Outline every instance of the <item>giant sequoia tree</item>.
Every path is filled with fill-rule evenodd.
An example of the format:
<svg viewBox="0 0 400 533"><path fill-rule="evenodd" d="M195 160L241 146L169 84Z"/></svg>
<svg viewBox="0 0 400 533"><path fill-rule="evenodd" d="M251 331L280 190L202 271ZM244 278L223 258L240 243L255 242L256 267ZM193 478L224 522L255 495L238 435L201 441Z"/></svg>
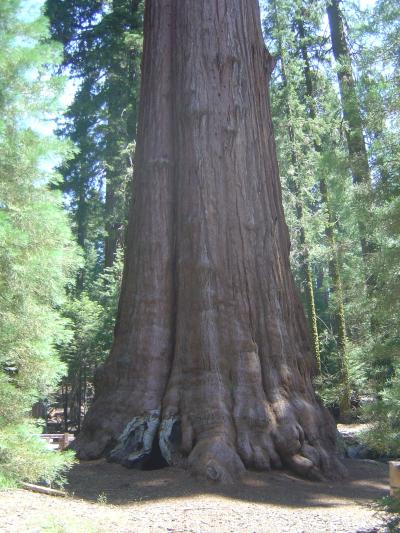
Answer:
<svg viewBox="0 0 400 533"><path fill-rule="evenodd" d="M274 61L264 48L257 0L147 0L145 14L145 35L134 197L128 230L125 268L113 348L108 360L96 376L96 397L76 444L80 458L95 458L103 454L127 466L149 460L157 446L168 463L188 466L195 472L216 480L226 481L241 473L246 466L262 469L284 465L313 479L341 471L335 455L335 428L332 419L316 398L310 381L316 365L311 352L303 310L297 296L289 266L289 240L284 218L269 106L267 82Z"/></svg>

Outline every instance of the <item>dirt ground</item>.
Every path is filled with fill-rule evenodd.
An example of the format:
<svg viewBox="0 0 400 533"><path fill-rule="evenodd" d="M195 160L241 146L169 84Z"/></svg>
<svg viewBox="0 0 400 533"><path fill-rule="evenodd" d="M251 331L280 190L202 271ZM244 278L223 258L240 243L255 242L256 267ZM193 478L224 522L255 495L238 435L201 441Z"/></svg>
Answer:
<svg viewBox="0 0 400 533"><path fill-rule="evenodd" d="M259 473L249 472L242 483L231 486L210 485L192 478L187 472L173 468L150 471L130 470L102 460L77 464L69 474L68 498L57 498L21 490L16 490L0 493L0 532L101 533L105 532L164 533L324 533L332 532L353 533L383 533L388 517L373 504L388 493L387 465L367 460L346 460L350 478L342 482L320 483L304 481L286 472Z"/></svg>

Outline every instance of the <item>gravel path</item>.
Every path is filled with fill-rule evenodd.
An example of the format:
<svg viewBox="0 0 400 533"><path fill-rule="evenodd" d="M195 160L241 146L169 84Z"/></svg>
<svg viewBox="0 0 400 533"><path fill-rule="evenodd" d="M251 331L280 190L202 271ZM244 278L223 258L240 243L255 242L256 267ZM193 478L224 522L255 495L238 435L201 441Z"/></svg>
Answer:
<svg viewBox="0 0 400 533"><path fill-rule="evenodd" d="M350 479L339 483L316 483L304 481L284 472L262 473L247 473L243 483L228 487L214 486L196 481L185 472L174 468L151 471L128 470L119 466L99 461L77 465L71 473L68 489L70 497L63 499L17 490L0 493L0 531L6 533L24 532L87 533L119 532L156 533L348 533L383 533L388 516L379 511L371 504L388 493L387 466L373 461L346 460Z"/></svg>

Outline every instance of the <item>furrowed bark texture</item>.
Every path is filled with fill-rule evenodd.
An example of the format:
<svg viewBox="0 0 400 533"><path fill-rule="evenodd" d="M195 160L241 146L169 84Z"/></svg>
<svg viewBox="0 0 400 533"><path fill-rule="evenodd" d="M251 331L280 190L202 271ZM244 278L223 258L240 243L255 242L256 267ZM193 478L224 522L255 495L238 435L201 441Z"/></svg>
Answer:
<svg viewBox="0 0 400 533"><path fill-rule="evenodd" d="M284 465L310 478L333 476L342 471L335 454L335 425L315 396L310 379L314 368L305 319L290 272L288 232L284 220L270 112L267 81L273 62L263 44L257 0L151 0L146 3L144 52L134 200L128 233L125 269L113 350L97 377L96 397L77 442L78 456L91 459L103 455L129 466L145 461L157 445L168 463L188 466L193 472L214 480L231 481L247 468L267 469Z"/></svg>

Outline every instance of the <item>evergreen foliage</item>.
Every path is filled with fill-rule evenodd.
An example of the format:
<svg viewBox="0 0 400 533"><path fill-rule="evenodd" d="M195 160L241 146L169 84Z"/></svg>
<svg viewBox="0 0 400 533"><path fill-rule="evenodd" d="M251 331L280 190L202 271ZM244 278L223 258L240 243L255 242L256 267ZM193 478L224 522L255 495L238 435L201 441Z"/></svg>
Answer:
<svg viewBox="0 0 400 533"><path fill-rule="evenodd" d="M322 384L321 394L329 404L341 403L344 410L348 410L351 396L348 357L348 345L345 321L343 275L341 266L343 259L343 246L345 231L351 221L345 214L348 209L348 188L340 116L340 103L328 68L328 53L325 39L321 30L321 21L325 6L323 2L289 2L271 1L266 4L265 28L269 46L276 54L277 64L272 81L272 99L286 213L292 236L292 265L299 288L304 297L311 325L314 346L317 328L322 373L317 382ZM315 316L310 307L310 294L314 295ZM340 201L336 203L336 199L340 194Z"/></svg>
<svg viewBox="0 0 400 533"><path fill-rule="evenodd" d="M71 458L48 452L42 441L31 435L41 431L27 418L34 402L49 396L65 370L55 351L55 343L67 338L69 332L59 311L65 300L65 285L72 281L77 262L77 257L66 214L62 209L60 193L49 188L58 178L48 170L51 160L67 155L68 147L50 135L41 134L39 120L61 111L57 101L64 80L49 75L46 64L56 64L59 58L58 48L48 41L47 20L41 16L30 19L22 12L22 3L18 0L5 0L0 6L0 230L0 485L19 480L36 481L40 479L55 480Z"/></svg>
<svg viewBox="0 0 400 533"><path fill-rule="evenodd" d="M362 84L361 99L369 147L375 194L374 216L376 221L374 225L374 236L379 252L375 254L370 266L371 275L376 281L376 288L370 303L375 321L370 341L371 350L367 355L367 371L372 390L377 399L366 410L366 418L374 423L373 428L366 438L368 443L384 453L394 456L400 454L400 422L399 413L400 391L399 383L400 357L400 267L400 149L398 141L400 132L400 111L399 86L400 2L379 0L363 26L356 27L355 37L363 44L358 59L358 67L362 75L360 80Z"/></svg>
<svg viewBox="0 0 400 533"><path fill-rule="evenodd" d="M68 196L70 209L74 215L75 229L78 242L84 248L95 243L100 263L104 262L108 268L112 265L118 244L122 243L129 199L133 165L133 155L136 127L142 33L143 4L137 0L115 0L111 1L83 0L68 2L61 0L46 0L46 12L50 19L52 37L63 45L64 55L62 70L75 80L78 86L74 100L64 116L64 122L60 123L59 134L72 140L77 149L75 157L67 161L60 169L63 176L62 189Z"/></svg>
<svg viewBox="0 0 400 533"><path fill-rule="evenodd" d="M63 312L73 325L73 338L60 346L61 357L68 363L68 374L64 381L67 398L70 422L73 428L79 429L82 414L85 410L94 371L104 359L111 347L120 284L125 228L131 193L139 89L143 15L143 2L138 0L77 0L71 3L60 0L46 0L46 13L50 20L52 38L63 45L63 61L61 70L76 82L77 88L74 99L59 125L58 136L70 139L76 148L75 155L61 166L60 171L63 177L60 187L66 200L66 206L72 217L76 239L83 250L84 262Z"/></svg>
<svg viewBox="0 0 400 533"><path fill-rule="evenodd" d="M398 140L399 130L398 68L399 2L378 1L374 9L362 12L349 2L267 0L264 4L267 42L277 57L277 65L272 81L272 102L283 186L286 215L292 237L292 264L298 285L307 305L307 283L312 282L317 320L322 373L317 380L321 396L330 405L342 405L345 397L357 406L359 398L369 398L369 407L364 410L367 420L378 421L374 429L366 438L370 444L387 453L395 453L399 428L397 412L398 407L399 299L399 157ZM326 38L324 12L333 6L337 11L342 49L336 45L335 61L331 54L331 40ZM304 268L305 246L312 275L307 277ZM311 309L306 305L312 326ZM363 155L367 149L368 161Z"/></svg>
<svg viewBox="0 0 400 533"><path fill-rule="evenodd" d="M113 338L113 333L118 303L122 273L123 259L122 249L118 249L113 265L98 272L96 266L95 252L89 253L85 266L85 282L82 290L71 295L63 307L63 316L69 320L74 335L59 345L59 352L62 359L67 365L67 372L63 382L68 389L68 399L64 398L69 408L69 415L66 420L64 429L69 430L68 422L79 429L81 416L85 414L89 398L93 394L90 389L97 366L103 362L110 351Z"/></svg>

